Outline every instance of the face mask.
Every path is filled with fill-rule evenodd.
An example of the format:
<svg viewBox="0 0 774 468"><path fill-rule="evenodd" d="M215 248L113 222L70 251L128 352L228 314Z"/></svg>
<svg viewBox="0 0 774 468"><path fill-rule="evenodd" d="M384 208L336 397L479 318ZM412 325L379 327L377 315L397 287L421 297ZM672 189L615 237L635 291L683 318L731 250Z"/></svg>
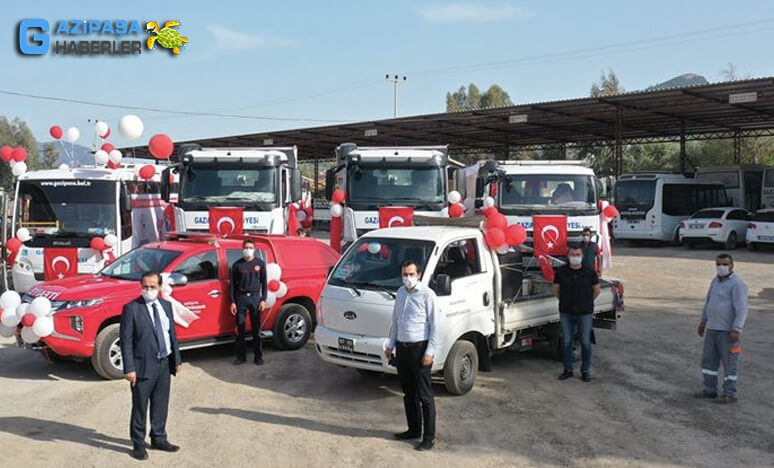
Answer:
<svg viewBox="0 0 774 468"><path fill-rule="evenodd" d="M156 300L158 296L159 291L155 289L151 290L144 290L142 291L142 295L143 299L147 302L152 302Z"/></svg>
<svg viewBox="0 0 774 468"><path fill-rule="evenodd" d="M720 277L724 277L729 275L730 273L730 266L726 265L716 265L717 275Z"/></svg>
<svg viewBox="0 0 774 468"><path fill-rule="evenodd" d="M254 254L254 249L252 248L246 248L242 250L243 256L243 257L248 260L253 258Z"/></svg>
<svg viewBox="0 0 774 468"><path fill-rule="evenodd" d="M577 266L581 264L582 262L582 256L570 256L568 257L570 265L575 266Z"/></svg>
<svg viewBox="0 0 774 468"><path fill-rule="evenodd" d="M583 241L587 243L590 242L591 238L592 237L584 235L583 237Z"/></svg>
<svg viewBox="0 0 774 468"><path fill-rule="evenodd" d="M402 276L402 280L404 285L407 289L412 289L417 286L418 281L418 277L416 276Z"/></svg>

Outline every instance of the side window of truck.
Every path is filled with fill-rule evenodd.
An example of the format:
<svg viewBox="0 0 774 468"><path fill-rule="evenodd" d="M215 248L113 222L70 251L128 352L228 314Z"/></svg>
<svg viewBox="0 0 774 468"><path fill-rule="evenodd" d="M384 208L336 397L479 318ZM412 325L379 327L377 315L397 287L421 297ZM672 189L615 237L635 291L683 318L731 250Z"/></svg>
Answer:
<svg viewBox="0 0 774 468"><path fill-rule="evenodd" d="M218 263L216 250L212 249L205 252L193 255L182 262L175 270L175 272L185 274L189 283L200 281L214 280L218 278Z"/></svg>
<svg viewBox="0 0 774 468"><path fill-rule="evenodd" d="M467 239L451 243L444 249L434 275L445 274L449 275L452 281L456 279L476 274L481 273L481 263L476 241L475 239Z"/></svg>

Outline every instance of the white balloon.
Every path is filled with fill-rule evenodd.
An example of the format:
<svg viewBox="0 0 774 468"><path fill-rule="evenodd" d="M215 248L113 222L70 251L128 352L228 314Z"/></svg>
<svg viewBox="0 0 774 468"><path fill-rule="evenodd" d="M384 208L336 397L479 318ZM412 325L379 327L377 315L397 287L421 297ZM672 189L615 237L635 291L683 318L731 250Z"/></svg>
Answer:
<svg viewBox="0 0 774 468"><path fill-rule="evenodd" d="M51 310L51 304L48 298L42 297L36 297L30 304L30 310L35 316L40 317L48 315Z"/></svg>
<svg viewBox="0 0 774 468"><path fill-rule="evenodd" d="M16 309L16 315L19 321L21 321L24 316L29 310L30 304L28 303L21 303Z"/></svg>
<svg viewBox="0 0 774 468"><path fill-rule="evenodd" d="M106 246L111 247L116 245L118 240L116 235L112 234L109 234L104 237L104 242Z"/></svg>
<svg viewBox="0 0 774 468"><path fill-rule="evenodd" d="M280 281L280 286L278 290L274 293L278 299L279 298L283 297L287 294L288 290L286 283Z"/></svg>
<svg viewBox="0 0 774 468"><path fill-rule="evenodd" d="M94 155L95 157L95 164L100 166L105 165L106 165L109 160L109 156L107 152L103 150L97 150Z"/></svg>
<svg viewBox="0 0 774 468"><path fill-rule="evenodd" d="M20 320L16 314L15 309L4 309L0 318L0 322L3 326L8 327L13 327L17 326Z"/></svg>
<svg viewBox="0 0 774 468"><path fill-rule="evenodd" d="M483 206L484 208L488 208L493 206L495 205L495 201L493 197L489 196L483 200Z"/></svg>
<svg viewBox="0 0 774 468"><path fill-rule="evenodd" d="M66 131L64 138L66 142L73 143L78 140L80 136L80 132L78 128L74 127L69 127Z"/></svg>
<svg viewBox="0 0 774 468"><path fill-rule="evenodd" d="M16 165L16 161L15 160L11 160L7 163L9 163L9 167L12 168Z"/></svg>
<svg viewBox="0 0 774 468"><path fill-rule="evenodd" d="M28 229L23 227L18 229L16 233L16 237L23 242L25 242L31 239L32 238Z"/></svg>
<svg viewBox="0 0 774 468"><path fill-rule="evenodd" d="M497 253L499 254L503 254L507 253L510 249L511 248L507 245L505 244L496 248Z"/></svg>
<svg viewBox="0 0 774 468"><path fill-rule="evenodd" d="M97 121L95 127L97 134L100 138L104 138L107 133L108 133L109 129L109 127L107 123L103 121Z"/></svg>
<svg viewBox="0 0 774 468"><path fill-rule="evenodd" d="M17 292L12 290L4 291L0 297L0 308L6 310L15 310L21 303L21 296Z"/></svg>
<svg viewBox="0 0 774 468"><path fill-rule="evenodd" d="M122 154L120 150L114 149L108 155L108 159L115 164L120 164L122 159Z"/></svg>
<svg viewBox="0 0 774 468"><path fill-rule="evenodd" d="M39 341L40 338L35 333L32 327L23 327L21 331L21 337L24 342L29 344L33 344Z"/></svg>
<svg viewBox="0 0 774 468"><path fill-rule="evenodd" d="M144 128L143 122L141 120L138 116L129 114L121 118L119 122L119 131L123 137L129 140L135 140L142 135Z"/></svg>
<svg viewBox="0 0 774 468"><path fill-rule="evenodd" d="M266 302L266 306L269 308L273 307L273 306L276 302L277 298L275 294L271 292L267 292Z"/></svg>
<svg viewBox="0 0 774 468"><path fill-rule="evenodd" d="M380 252L381 248L381 244L377 242L373 242L368 244L368 252L372 254L376 254Z"/></svg>
<svg viewBox="0 0 774 468"><path fill-rule="evenodd" d="M54 330L54 323L52 317L47 316L43 316L37 318L34 323L32 329L35 334L40 337L44 337L48 336L52 334Z"/></svg>
<svg viewBox="0 0 774 468"><path fill-rule="evenodd" d="M447 217L449 216L448 207L444 207L441 211L441 217Z"/></svg>
<svg viewBox="0 0 774 468"><path fill-rule="evenodd" d="M15 326L11 327L0 324L0 337L9 338L14 336L15 334L16 328Z"/></svg>
<svg viewBox="0 0 774 468"><path fill-rule="evenodd" d="M333 204L332 204L330 208L330 212L333 217L339 217L343 215L343 208L341 204L335 203Z"/></svg>
<svg viewBox="0 0 774 468"><path fill-rule="evenodd" d="M454 190L449 193L447 197L448 202L452 204L460 202L461 198L461 194L458 191Z"/></svg>
<svg viewBox="0 0 774 468"><path fill-rule="evenodd" d="M300 209L297 213L297 218L299 222L302 222L306 220L307 219L307 215L305 211L301 210Z"/></svg>
<svg viewBox="0 0 774 468"><path fill-rule="evenodd" d="M276 263L269 263L266 267L267 281L274 279L279 280L281 276L282 271L280 266Z"/></svg>
<svg viewBox="0 0 774 468"><path fill-rule="evenodd" d="M13 165L12 170L13 175L18 177L19 176L23 175L27 170L27 165L26 163L22 161L23 162L18 162Z"/></svg>
<svg viewBox="0 0 774 468"><path fill-rule="evenodd" d="M58 166L59 171L60 170L61 170L65 171L69 169L69 166L67 164L63 163Z"/></svg>

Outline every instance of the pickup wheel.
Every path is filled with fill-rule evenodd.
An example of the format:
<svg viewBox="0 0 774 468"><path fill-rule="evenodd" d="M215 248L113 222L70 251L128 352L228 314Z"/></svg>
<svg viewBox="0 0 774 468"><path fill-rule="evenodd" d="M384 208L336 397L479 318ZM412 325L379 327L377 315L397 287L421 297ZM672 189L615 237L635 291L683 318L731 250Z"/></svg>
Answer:
<svg viewBox="0 0 774 468"><path fill-rule="evenodd" d="M275 346L284 350L295 350L303 347L306 343L311 333L312 323L310 313L303 305L291 303L282 306L278 314L272 339Z"/></svg>
<svg viewBox="0 0 774 468"><path fill-rule="evenodd" d="M732 231L729 235L727 239L724 244L724 248L727 250L732 250L736 249L737 243L737 237L736 232Z"/></svg>
<svg viewBox="0 0 774 468"><path fill-rule="evenodd" d="M562 340L561 327L557 324L554 328L550 335L549 341L550 349L550 354L553 359L561 361L563 359L562 352Z"/></svg>
<svg viewBox="0 0 774 468"><path fill-rule="evenodd" d="M91 362L92 366L99 375L106 379L110 380L123 378L123 364L120 346L119 323L109 325L99 332L95 341L94 353L91 358Z"/></svg>
<svg viewBox="0 0 774 468"><path fill-rule="evenodd" d="M477 374L479 362L477 349L474 344L469 341L463 340L458 340L452 347L446 358L443 371L445 386L448 392L458 395L462 395L467 393L473 388Z"/></svg>

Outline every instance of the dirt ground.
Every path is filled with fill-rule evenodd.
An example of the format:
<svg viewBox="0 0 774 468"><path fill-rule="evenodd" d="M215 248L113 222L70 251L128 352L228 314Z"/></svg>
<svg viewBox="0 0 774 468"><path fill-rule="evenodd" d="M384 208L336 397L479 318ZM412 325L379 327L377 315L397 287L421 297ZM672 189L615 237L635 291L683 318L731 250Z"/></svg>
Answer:
<svg viewBox="0 0 774 468"><path fill-rule="evenodd" d="M408 443L392 440L391 433L404 430L401 394L396 377L364 377L354 371L323 363L315 354L312 343L297 352L281 352L267 346L265 367L232 366L230 346L184 352L185 371L173 381L169 425L170 440L183 446L178 454L151 452L147 465L158 466L530 466L542 465L623 466L774 466L774 358L774 252L736 251L736 270L750 286L750 313L742 340L744 348L739 382L740 399L737 405L721 406L691 398L700 387L700 340L695 331L707 286L714 273L713 259L719 250L652 246L616 249L612 275L625 281L627 310L617 331L597 331L598 345L594 346L593 382L587 385L576 378L562 383L555 379L562 367L543 351L496 356L492 372L480 374L475 389L465 396L450 396L437 385L438 448L430 453L416 453ZM128 456L129 388L125 381L103 382L86 363L50 364L37 354L17 348L10 339L0 342L0 458L4 466L126 466L138 464Z"/></svg>

